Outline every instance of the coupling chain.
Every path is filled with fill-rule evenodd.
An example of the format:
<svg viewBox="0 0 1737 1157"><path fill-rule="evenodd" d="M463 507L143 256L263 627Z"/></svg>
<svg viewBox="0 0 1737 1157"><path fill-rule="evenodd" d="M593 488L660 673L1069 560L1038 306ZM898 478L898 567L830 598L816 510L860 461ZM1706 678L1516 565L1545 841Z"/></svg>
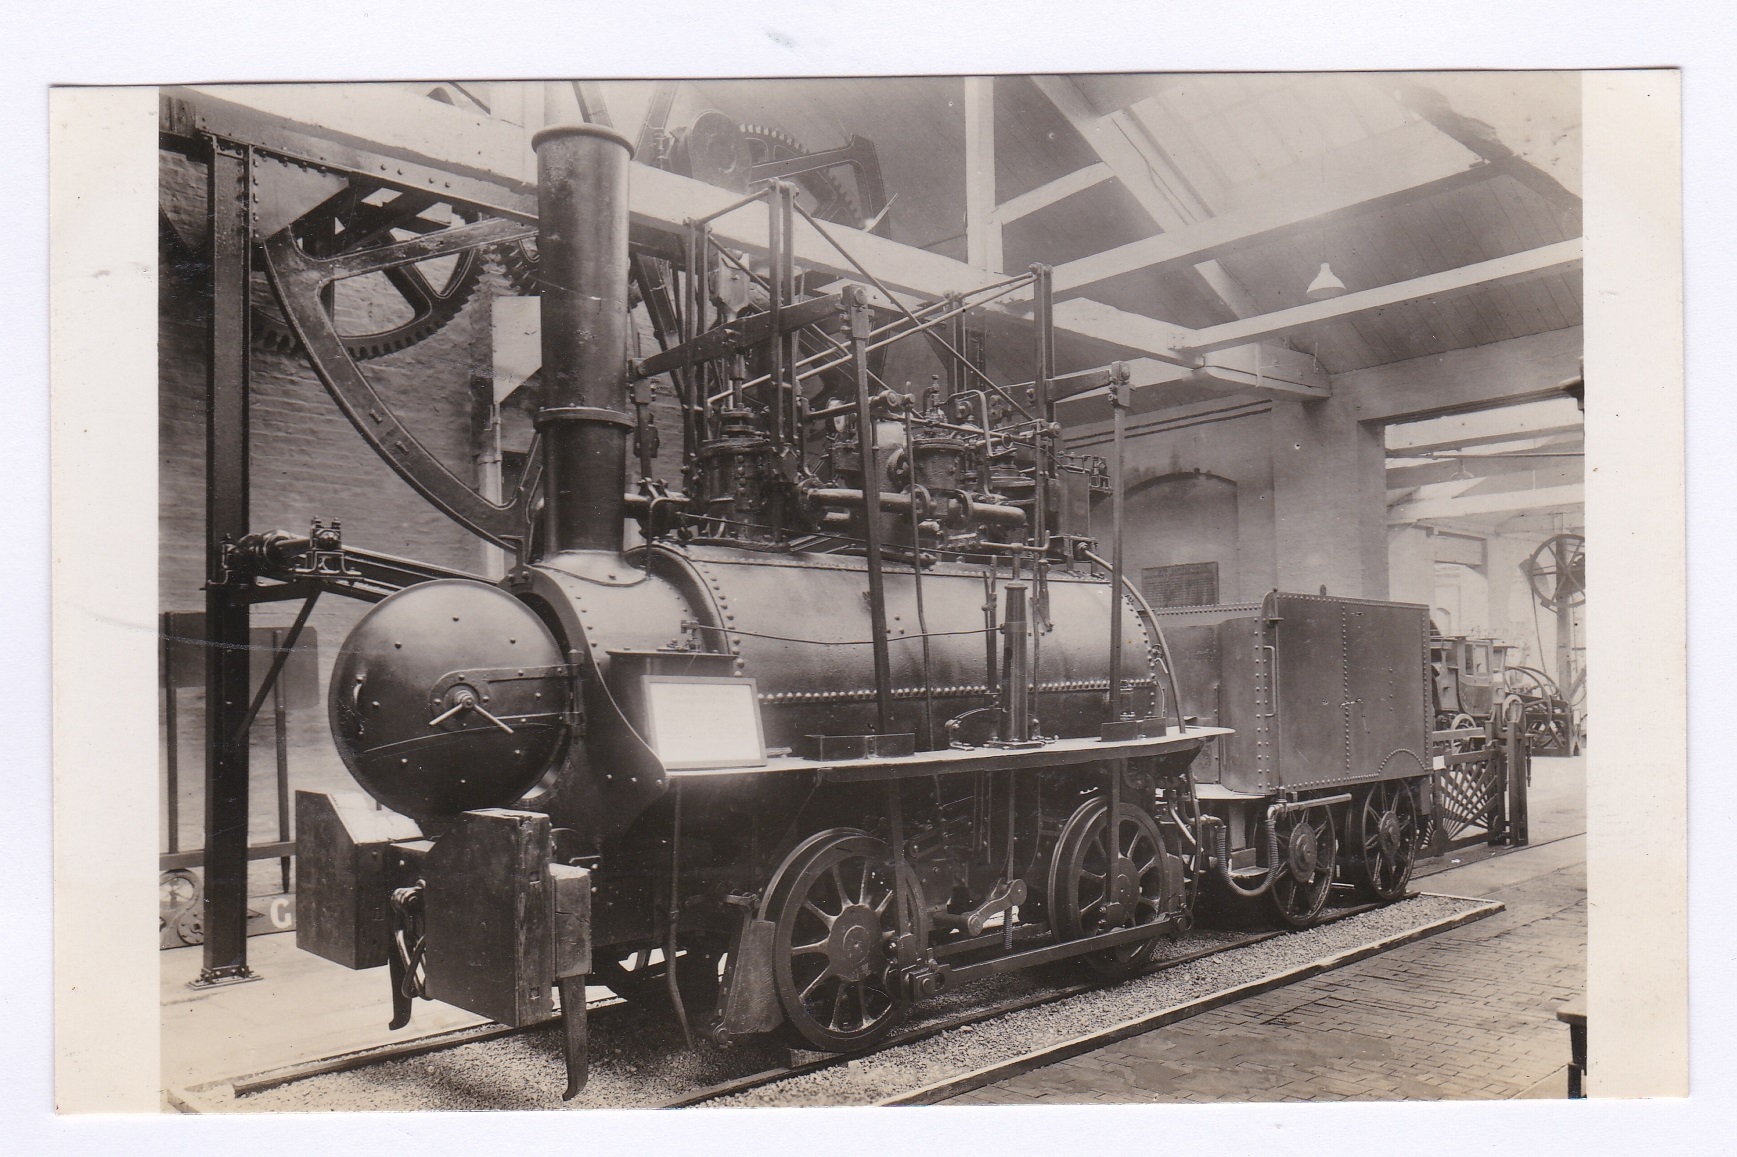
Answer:
<svg viewBox="0 0 1737 1157"><path fill-rule="evenodd" d="M390 898L393 914L393 949L398 955L403 968L401 996L426 999L427 978L424 963L426 947L423 901L424 884L419 880L416 886L394 889Z"/></svg>

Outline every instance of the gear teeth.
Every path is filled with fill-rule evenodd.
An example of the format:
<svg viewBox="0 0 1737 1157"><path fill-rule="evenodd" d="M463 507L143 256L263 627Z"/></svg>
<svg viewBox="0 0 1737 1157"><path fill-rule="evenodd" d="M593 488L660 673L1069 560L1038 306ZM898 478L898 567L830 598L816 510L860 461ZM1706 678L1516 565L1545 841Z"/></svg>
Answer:
<svg viewBox="0 0 1737 1157"><path fill-rule="evenodd" d="M788 134L768 126L745 124L740 127L740 133L752 143L756 141L768 147L761 161L783 159L775 154L778 148L788 150L788 156L807 156L809 151ZM866 219L850 193L829 173L822 169L802 174L794 178L797 183L824 182L836 203L847 215L847 219L840 219L835 211L831 218L837 223L858 226Z"/></svg>
<svg viewBox="0 0 1737 1157"><path fill-rule="evenodd" d="M446 283L449 288L444 296L436 298L425 314L383 331L367 334L340 335L346 351L356 361L373 360L397 352L432 336L464 310L487 272L482 249L470 249L462 252ZM283 316L255 305L253 316L253 334L266 348L287 356L302 353L301 344ZM482 214L463 205L453 204L454 217L465 222L480 221ZM288 162L302 168L318 167Z"/></svg>
<svg viewBox="0 0 1737 1157"><path fill-rule="evenodd" d="M512 289L524 296L540 296L540 263L537 255L521 241L492 245L487 251L498 264L502 275Z"/></svg>

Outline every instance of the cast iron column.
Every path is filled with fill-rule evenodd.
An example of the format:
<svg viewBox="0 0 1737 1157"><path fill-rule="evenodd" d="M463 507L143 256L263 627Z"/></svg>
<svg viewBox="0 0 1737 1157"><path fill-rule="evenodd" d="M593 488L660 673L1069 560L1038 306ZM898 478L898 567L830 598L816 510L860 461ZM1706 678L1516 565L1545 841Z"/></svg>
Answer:
<svg viewBox="0 0 1737 1157"><path fill-rule="evenodd" d="M248 147L213 140L209 168L210 279L207 432L206 751L203 942L203 969L197 985L251 977L246 961L249 777L248 735L241 728L250 700L249 613L245 581L232 579L224 564L224 547L249 533L248 417L251 207L251 155Z"/></svg>

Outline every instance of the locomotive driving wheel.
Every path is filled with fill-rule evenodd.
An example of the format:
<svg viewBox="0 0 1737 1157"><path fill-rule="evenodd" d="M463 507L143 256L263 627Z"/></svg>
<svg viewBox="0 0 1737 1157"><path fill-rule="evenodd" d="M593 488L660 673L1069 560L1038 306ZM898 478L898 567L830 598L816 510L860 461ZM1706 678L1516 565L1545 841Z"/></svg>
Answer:
<svg viewBox="0 0 1737 1157"><path fill-rule="evenodd" d="M1109 806L1102 798L1093 798L1080 806L1066 824L1057 843L1049 871L1046 908L1059 941L1075 940L1161 920L1170 908L1177 881L1166 881L1166 839L1155 821L1141 809L1122 803L1113 826L1109 821ZM1111 979L1133 975L1152 957L1156 937L1082 956L1091 971Z"/></svg>
<svg viewBox="0 0 1737 1157"><path fill-rule="evenodd" d="M1267 895L1268 905L1274 916L1283 924L1297 928L1307 927L1315 921L1324 907L1331 888L1337 844L1330 811L1325 807L1294 810L1280 815L1275 823L1282 866Z"/></svg>
<svg viewBox="0 0 1737 1157"><path fill-rule="evenodd" d="M1416 797L1410 784L1399 779L1374 783L1353 802L1350 830L1349 866L1354 881L1362 892L1375 899L1388 902L1401 898L1405 893L1421 841L1422 829Z"/></svg>
<svg viewBox="0 0 1737 1157"><path fill-rule="evenodd" d="M769 909L775 921L774 954L775 983L788 1028L809 1048L842 1053L874 1044L903 1019L909 1005L896 976L895 939L898 933L890 847L883 841L861 833L843 832L811 844L780 882ZM905 882L907 902L915 912L919 902L908 875Z"/></svg>

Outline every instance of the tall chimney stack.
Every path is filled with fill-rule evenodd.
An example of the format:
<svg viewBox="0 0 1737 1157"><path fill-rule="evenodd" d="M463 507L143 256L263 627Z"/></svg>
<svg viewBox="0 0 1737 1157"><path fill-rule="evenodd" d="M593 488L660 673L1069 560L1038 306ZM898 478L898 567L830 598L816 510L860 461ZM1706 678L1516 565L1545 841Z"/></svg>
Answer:
<svg viewBox="0 0 1737 1157"><path fill-rule="evenodd" d="M535 421L544 443L544 553L578 550L621 551L623 542L628 434L634 423L627 411L628 291L628 172L633 146L618 133L595 124L547 126L532 137L538 160L539 251L543 405Z"/></svg>

